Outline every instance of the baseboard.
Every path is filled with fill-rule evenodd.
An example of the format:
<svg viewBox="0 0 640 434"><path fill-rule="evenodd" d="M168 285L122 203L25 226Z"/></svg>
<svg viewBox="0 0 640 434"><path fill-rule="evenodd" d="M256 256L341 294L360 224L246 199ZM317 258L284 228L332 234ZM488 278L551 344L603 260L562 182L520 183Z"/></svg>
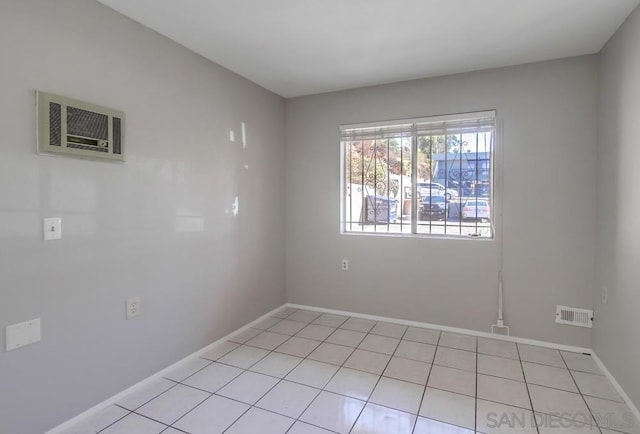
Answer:
<svg viewBox="0 0 640 434"><path fill-rule="evenodd" d="M408 326L428 328L443 331L507 341L549 348L557 349L563 351L579 353L592 353L591 349L566 345L510 336L497 335L487 332L483 332L475 330L458 328L408 320L404 320L393 318L339 310L322 308L290 303L285 304L292 308L313 310L326 313L348 316L379 321L391 322Z"/></svg>
<svg viewBox="0 0 640 434"><path fill-rule="evenodd" d="M608 379L609 379L616 390L620 395L623 399L634 415L636 420L640 422L640 412L638 408L631 399L604 364L594 351L592 352L592 356L594 360Z"/></svg>
<svg viewBox="0 0 640 434"><path fill-rule="evenodd" d="M236 330L201 349L187 356L179 361L141 381L121 392L107 399L76 416L44 433L47 434L58 434L93 415L120 400L126 396L141 389L153 381L162 377L172 370L209 351L218 345L230 339L263 320L271 316L288 305L284 304L263 315L255 320Z"/></svg>

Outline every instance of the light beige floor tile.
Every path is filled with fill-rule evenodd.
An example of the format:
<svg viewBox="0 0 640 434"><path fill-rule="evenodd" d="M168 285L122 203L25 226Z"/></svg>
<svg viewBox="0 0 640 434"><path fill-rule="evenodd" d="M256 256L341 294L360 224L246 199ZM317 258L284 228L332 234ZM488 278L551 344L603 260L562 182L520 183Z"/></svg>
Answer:
<svg viewBox="0 0 640 434"><path fill-rule="evenodd" d="M535 412L539 412L554 415L561 415L563 418L582 421L586 420L586 415L590 414L588 409L581 395L561 390L533 385L528 385L529 392Z"/></svg>
<svg viewBox="0 0 640 434"><path fill-rule="evenodd" d="M512 406L531 410L531 405L526 384L522 382L496 377L479 374L477 380L477 398L497 402Z"/></svg>
<svg viewBox="0 0 640 434"><path fill-rule="evenodd" d="M524 377L522 367L520 361L511 359L486 355L482 354L478 354L478 373L486 374L519 381L524 381Z"/></svg>
<svg viewBox="0 0 640 434"><path fill-rule="evenodd" d="M408 413L417 414L420 406L420 402L424 391L424 387L413 383L382 377L379 381L369 400L372 403L381 405Z"/></svg>
<svg viewBox="0 0 640 434"><path fill-rule="evenodd" d="M542 364L552 366L563 368L567 368L558 350L522 344L517 344L521 361L524 361Z"/></svg>
<svg viewBox="0 0 640 434"><path fill-rule="evenodd" d="M483 338L478 338L478 352L484 354L507 358L519 360L517 347L515 343L500 340Z"/></svg>
<svg viewBox="0 0 640 434"><path fill-rule="evenodd" d="M572 371L572 375L576 382L581 393L584 395L621 402L624 402L623 398L621 397L607 377L599 375L576 371Z"/></svg>
<svg viewBox="0 0 640 434"><path fill-rule="evenodd" d="M364 350L382 353L385 354L392 355L395 351L400 341L397 339L378 335L368 334L358 347L359 349Z"/></svg>
<svg viewBox="0 0 640 434"><path fill-rule="evenodd" d="M259 334L246 342L246 345L260 348L265 349L269 351L274 349L289 339L290 336L271 332L265 331Z"/></svg>
<svg viewBox="0 0 640 434"><path fill-rule="evenodd" d="M195 374L184 381L184 384L214 393L231 381L243 372L243 370L235 367L215 362L214 363Z"/></svg>
<svg viewBox="0 0 640 434"><path fill-rule="evenodd" d="M414 434L474 434L474 431L472 430L441 422L419 416L415 427Z"/></svg>
<svg viewBox="0 0 640 434"><path fill-rule="evenodd" d="M342 365L348 358L354 350L353 348L324 342L313 351L308 357L310 359L337 365Z"/></svg>
<svg viewBox="0 0 640 434"><path fill-rule="evenodd" d="M322 313L320 312L305 310L298 310L288 317L286 318L289 320L299 321L302 322L309 323L315 320L320 317Z"/></svg>
<svg viewBox="0 0 640 434"><path fill-rule="evenodd" d="M285 378L290 381L318 388L323 388L329 381L339 368L338 366L311 360L304 360L289 374Z"/></svg>
<svg viewBox="0 0 640 434"><path fill-rule="evenodd" d="M428 387L435 388L475 397L476 393L476 374L473 372L466 371L442 366L434 365L429 376Z"/></svg>
<svg viewBox="0 0 640 434"><path fill-rule="evenodd" d="M437 345L438 341L440 337L440 331L423 328L415 327L409 327L402 339L406 340L428 344Z"/></svg>
<svg viewBox="0 0 640 434"><path fill-rule="evenodd" d="M295 336L319 341L324 341L328 337L336 330L336 328L315 324L309 324L299 332Z"/></svg>
<svg viewBox="0 0 640 434"><path fill-rule="evenodd" d="M247 434L251 433L270 434L284 434L296 420L254 407L249 410L224 433L227 434Z"/></svg>
<svg viewBox="0 0 640 434"><path fill-rule="evenodd" d="M476 353L460 350L438 346L433 364L444 366L475 372L476 370Z"/></svg>
<svg viewBox="0 0 640 434"><path fill-rule="evenodd" d="M324 389L339 394L362 400L367 400L370 396L378 381L379 376L371 373L361 371L343 367L337 372Z"/></svg>
<svg viewBox="0 0 640 434"><path fill-rule="evenodd" d="M255 347L242 345L219 359L218 362L246 369L250 367L268 354L270 352L264 349Z"/></svg>
<svg viewBox="0 0 640 434"><path fill-rule="evenodd" d="M245 372L233 380L216 392L216 394L222 396L252 405L256 402L281 380L270 376L248 371Z"/></svg>
<svg viewBox="0 0 640 434"><path fill-rule="evenodd" d="M330 336L326 340L326 342L348 346L353 347L357 347L362 341L365 337L366 333L355 331L342 329L338 329Z"/></svg>
<svg viewBox="0 0 640 434"><path fill-rule="evenodd" d="M395 410L389 408L368 403L360 415L351 433L352 434L412 434L414 424L416 416L408 413Z"/></svg>
<svg viewBox="0 0 640 434"><path fill-rule="evenodd" d="M522 363L527 383L565 390L576 393L579 392L572 377L567 369L544 365L526 362Z"/></svg>
<svg viewBox="0 0 640 434"><path fill-rule="evenodd" d="M313 402L300 418L301 421L339 433L346 434L350 431L361 412L365 404L363 401L327 392L322 392Z"/></svg>
<svg viewBox="0 0 640 434"><path fill-rule="evenodd" d="M257 402L256 406L271 411L293 418L298 418L304 411L307 407L320 392L320 390L315 388L296 383L290 382L285 380L279 383Z"/></svg>
<svg viewBox="0 0 640 434"><path fill-rule="evenodd" d="M281 378L283 378L300 363L303 359L299 357L273 352L265 357L250 368L252 371Z"/></svg>
<svg viewBox="0 0 640 434"><path fill-rule="evenodd" d="M475 352L477 348L477 339L475 336L446 332L442 332L438 345L441 346Z"/></svg>
<svg viewBox="0 0 640 434"><path fill-rule="evenodd" d="M420 408L419 415L425 417L449 424L455 425L473 430L475 427L475 398L463 395L427 387L422 404Z"/></svg>
<svg viewBox="0 0 640 434"><path fill-rule="evenodd" d="M287 434L333 434L332 432L306 423L305 422L297 421L289 431L287 431Z"/></svg>
<svg viewBox="0 0 640 434"><path fill-rule="evenodd" d="M176 385L175 387L164 393L136 410L137 413L168 425L172 424L210 396L212 395L206 392L182 385Z"/></svg>
<svg viewBox="0 0 640 434"><path fill-rule="evenodd" d="M207 433L216 434L221 433L237 420L243 414L251 407L249 405L242 403L223 397L213 395L175 423L175 427L190 433Z"/></svg>
<svg viewBox="0 0 640 434"><path fill-rule="evenodd" d="M374 374L381 375L385 368L391 357L384 354L356 349L345 363L344 366L350 368L360 370Z"/></svg>
<svg viewBox="0 0 640 434"><path fill-rule="evenodd" d="M373 328L370 333L383 336L400 339L404 334L407 331L408 327L402 325L383 322L378 322Z"/></svg>
<svg viewBox="0 0 640 434"><path fill-rule="evenodd" d="M158 434L162 432L166 429L166 425L157 422L133 413L132 413L100 432L106 434L129 434L133 433L138 434Z"/></svg>
<svg viewBox="0 0 640 434"><path fill-rule="evenodd" d="M332 327L340 327L349 317L341 315L329 314L325 313L313 321L314 324L317 324Z"/></svg>
<svg viewBox="0 0 640 434"><path fill-rule="evenodd" d="M598 425L604 429L622 432L630 434L640 434L640 421L637 420L629 408L626 404L598 398L586 396L585 399Z"/></svg>
<svg viewBox="0 0 640 434"><path fill-rule="evenodd" d="M568 352L562 351L561 353L564 360L569 369L572 370L590 373L600 375L604 375L600 369L597 365L594 359L589 355Z"/></svg>
<svg viewBox="0 0 640 434"><path fill-rule="evenodd" d="M393 356L384 372L384 376L414 383L422 385L426 385L427 379L429 375L431 365L422 362Z"/></svg>
<svg viewBox="0 0 640 434"><path fill-rule="evenodd" d="M477 404L477 431L489 434L537 434L536 419L533 412L520 408L514 407L499 403L478 399Z"/></svg>
<svg viewBox="0 0 640 434"><path fill-rule="evenodd" d="M351 317L346 321L342 324L340 328L350 330L367 333L373 328L376 323L376 321L369 320L365 319Z"/></svg>
<svg viewBox="0 0 640 434"><path fill-rule="evenodd" d="M314 340L306 339L294 336L275 349L276 352L304 358L307 356L320 345L320 342Z"/></svg>
<svg viewBox="0 0 640 434"><path fill-rule="evenodd" d="M268 331L281 334L290 335L290 336L294 335L304 328L306 324L301 322L289 320L290 319L284 319L271 327Z"/></svg>
<svg viewBox="0 0 640 434"><path fill-rule="evenodd" d="M437 347L433 345L410 341L405 340L401 340L394 354L396 356L419 361L431 364L433 362Z"/></svg>

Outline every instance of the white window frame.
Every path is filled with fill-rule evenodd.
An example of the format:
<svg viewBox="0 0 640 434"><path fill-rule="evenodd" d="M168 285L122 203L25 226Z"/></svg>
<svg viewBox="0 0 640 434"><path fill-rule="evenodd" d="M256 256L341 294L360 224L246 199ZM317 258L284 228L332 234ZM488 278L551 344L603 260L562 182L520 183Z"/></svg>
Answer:
<svg viewBox="0 0 640 434"><path fill-rule="evenodd" d="M502 189L501 182L502 178L501 135L500 123L496 109L482 111L384 121L348 124L340 124L340 234L346 235L367 236L425 238L440 238L460 240L492 241L496 239L498 224L501 220L501 202L500 194ZM347 192L347 178L346 147L343 140L346 132L350 130L369 129L408 126L418 124L434 124L459 121L471 121L493 117L493 129L490 159L490 204L491 214L489 224L490 236L473 236L453 234L419 233L417 229L418 224L417 211L417 183L418 149L417 138L419 134L415 132L411 133L412 177L411 183L412 195L411 233L401 232L381 232L353 230L348 230L347 225L354 222L347 222L345 197ZM485 197L477 197L479 201Z"/></svg>

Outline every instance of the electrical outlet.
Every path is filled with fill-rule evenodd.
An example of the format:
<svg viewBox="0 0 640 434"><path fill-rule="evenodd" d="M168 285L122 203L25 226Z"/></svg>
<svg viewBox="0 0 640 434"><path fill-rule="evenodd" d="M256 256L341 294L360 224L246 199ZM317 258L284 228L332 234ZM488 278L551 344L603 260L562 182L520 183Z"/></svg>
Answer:
<svg viewBox="0 0 640 434"><path fill-rule="evenodd" d="M348 271L349 269L349 263L348 259L342 259L342 262L341 267L343 271Z"/></svg>
<svg viewBox="0 0 640 434"><path fill-rule="evenodd" d="M608 287L604 286L602 288L602 302L603 304L607 304L608 303L608 299L609 293Z"/></svg>
<svg viewBox="0 0 640 434"><path fill-rule="evenodd" d="M126 300L126 319L128 320L138 316L141 314L140 297L134 297Z"/></svg>

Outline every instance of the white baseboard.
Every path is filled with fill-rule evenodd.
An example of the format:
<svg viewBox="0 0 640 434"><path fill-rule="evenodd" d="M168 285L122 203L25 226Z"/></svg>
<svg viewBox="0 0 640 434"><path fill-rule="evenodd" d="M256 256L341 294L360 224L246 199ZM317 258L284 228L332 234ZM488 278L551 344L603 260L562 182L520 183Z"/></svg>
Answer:
<svg viewBox="0 0 640 434"><path fill-rule="evenodd" d="M640 422L640 412L638 408L607 368L595 352L592 352L592 356L597 365L598 365L607 378L608 378L616 390L623 399L634 415L636 419L636 421Z"/></svg>
<svg viewBox="0 0 640 434"><path fill-rule="evenodd" d="M469 335L493 339L519 343L548 348L557 349L563 351L579 353L592 353L591 349L541 341L530 339L499 335L469 329L465 329L421 322L379 316L332 309L328 309L296 304L288 303L286 305L292 308L313 310L326 313L349 316L365 319L380 321L391 322L408 326L420 327L443 331Z"/></svg>
<svg viewBox="0 0 640 434"><path fill-rule="evenodd" d="M263 320L271 316L288 305L285 304L265 314L253 321L197 351L187 356L179 361L160 371L141 381L121 392L90 408L82 413L46 432L45 434L58 434L78 423L92 416L112 404L119 401L126 396L141 389L153 381L162 377L174 369L209 351L218 345L230 339Z"/></svg>

